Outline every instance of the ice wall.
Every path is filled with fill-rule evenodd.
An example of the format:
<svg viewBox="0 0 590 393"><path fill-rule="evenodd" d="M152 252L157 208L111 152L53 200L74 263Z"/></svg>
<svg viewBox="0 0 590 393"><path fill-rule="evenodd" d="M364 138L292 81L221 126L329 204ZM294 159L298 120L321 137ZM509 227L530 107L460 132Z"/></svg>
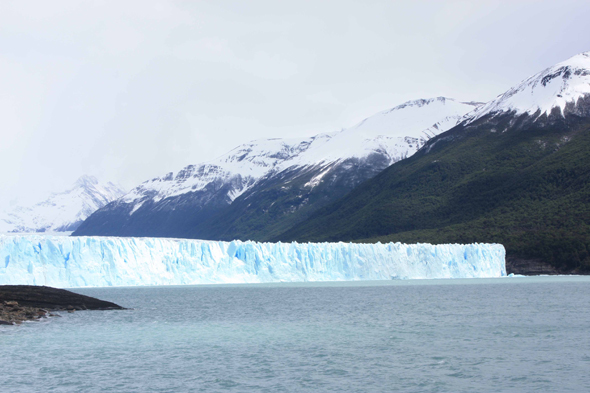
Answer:
<svg viewBox="0 0 590 393"><path fill-rule="evenodd" d="M213 283L250 283L273 282L367 280L437 278L505 277L505 250L502 245L494 244L444 245L389 243L385 244L319 243L263 243L235 241L230 242L153 238L81 237L61 237L30 235L22 236L0 235L0 284L25 284L67 287L204 284Z"/></svg>

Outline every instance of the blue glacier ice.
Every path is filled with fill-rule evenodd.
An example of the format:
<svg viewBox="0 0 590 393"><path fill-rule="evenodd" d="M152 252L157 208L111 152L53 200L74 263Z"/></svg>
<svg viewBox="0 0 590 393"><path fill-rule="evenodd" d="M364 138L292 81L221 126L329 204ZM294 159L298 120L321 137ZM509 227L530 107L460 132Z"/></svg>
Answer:
<svg viewBox="0 0 590 393"><path fill-rule="evenodd" d="M78 237L30 235L0 235L0 284L24 284L63 287L82 287L202 284L363 280L497 277L506 275L504 246L497 244L438 245L389 243L385 244L322 243L265 243L234 241L230 242L156 238Z"/></svg>

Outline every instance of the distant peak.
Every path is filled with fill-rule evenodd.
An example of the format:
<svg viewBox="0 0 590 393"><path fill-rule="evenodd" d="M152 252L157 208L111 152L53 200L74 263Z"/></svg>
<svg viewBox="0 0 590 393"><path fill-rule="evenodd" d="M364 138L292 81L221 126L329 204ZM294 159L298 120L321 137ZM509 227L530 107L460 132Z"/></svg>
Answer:
<svg viewBox="0 0 590 393"><path fill-rule="evenodd" d="M586 52L575 55L564 61L547 68L540 72L531 76L499 96L495 99L476 109L467 119L469 123L488 115L511 112L517 115L523 114L536 115L550 114L554 108L559 108L563 117L566 105L577 105L580 98L590 95L590 52Z"/></svg>
<svg viewBox="0 0 590 393"><path fill-rule="evenodd" d="M397 110L403 109L409 107L421 107L435 103L440 103L444 104L448 101L455 101L454 99L446 97L440 96L439 97L424 99L420 99L408 101L402 104L392 108L385 112L391 112Z"/></svg>
<svg viewBox="0 0 590 393"><path fill-rule="evenodd" d="M81 175L75 183L75 185L80 186L98 185L98 181L96 177L91 175Z"/></svg>
<svg viewBox="0 0 590 393"><path fill-rule="evenodd" d="M590 62L590 51L586 51L573 56L562 63L576 63L580 61L584 62L587 67L588 64L586 63Z"/></svg>

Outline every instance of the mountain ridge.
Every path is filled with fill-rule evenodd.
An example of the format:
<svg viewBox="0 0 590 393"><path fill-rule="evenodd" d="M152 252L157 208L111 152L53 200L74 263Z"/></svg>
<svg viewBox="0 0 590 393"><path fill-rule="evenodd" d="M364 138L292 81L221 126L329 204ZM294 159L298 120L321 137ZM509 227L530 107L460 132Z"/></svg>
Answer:
<svg viewBox="0 0 590 393"><path fill-rule="evenodd" d="M164 176L143 183L118 200L97 211L83 223L74 235L160 236L169 237L198 237L206 239L229 239L248 235L241 227L232 232L220 226L220 221L232 226L226 216L249 216L257 222L259 214L266 215L269 209L279 207L271 199L264 198L266 205L253 207L245 200L266 192L271 185L276 188L269 192L277 197L297 182L298 188L283 196L288 199L273 219L288 222L304 219L311 204L314 208L349 191L361 181L377 173L392 163L413 154L428 140L429 136L455 125L474 106L443 97L410 101L365 119L353 127L336 132L319 134L311 137L286 139L276 138L254 141L239 146L215 160L198 165L190 165L175 174L171 172ZM333 187L334 192L318 186L329 181L339 182L339 186ZM267 230L252 233L253 238L265 237ZM341 178L348 170L350 179Z"/></svg>

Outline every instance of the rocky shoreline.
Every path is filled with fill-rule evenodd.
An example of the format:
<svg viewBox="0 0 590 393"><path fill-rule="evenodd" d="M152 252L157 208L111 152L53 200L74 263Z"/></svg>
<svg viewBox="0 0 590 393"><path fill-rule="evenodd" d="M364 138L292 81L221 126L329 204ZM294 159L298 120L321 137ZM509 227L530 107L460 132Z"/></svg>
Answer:
<svg viewBox="0 0 590 393"><path fill-rule="evenodd" d="M510 256L506 256L506 266L507 274L514 274L530 276L543 275L548 275L571 274L575 275L579 274L583 274L586 272L581 272L577 270L569 271L563 271L556 268L548 263L538 259L527 259Z"/></svg>
<svg viewBox="0 0 590 393"><path fill-rule="evenodd" d="M15 285L4 285L0 287L0 325L10 325L19 324L25 321L32 321L51 316L60 316L52 312L61 311L73 312L77 310L123 310L124 308L112 302L104 301L91 297L74 293L66 290L43 286Z"/></svg>

